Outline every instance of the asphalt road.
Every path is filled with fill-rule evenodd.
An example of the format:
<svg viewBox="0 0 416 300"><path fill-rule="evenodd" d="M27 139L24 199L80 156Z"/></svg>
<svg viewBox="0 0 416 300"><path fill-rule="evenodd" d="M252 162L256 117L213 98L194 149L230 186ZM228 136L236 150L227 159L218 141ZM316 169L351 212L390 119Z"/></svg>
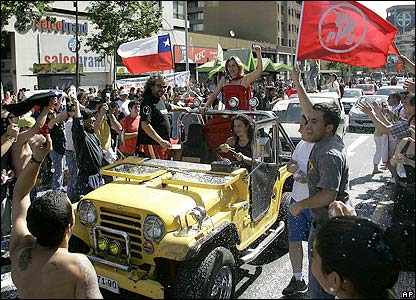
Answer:
<svg viewBox="0 0 416 300"><path fill-rule="evenodd" d="M372 167L372 159L375 149L373 134L367 133L347 133L343 140L348 148L349 163L350 169L350 177L349 192L354 205L359 216L371 218L375 210L378 203L383 200L383 193L385 184L390 174L386 169L382 169L383 173L375 175L371 175ZM258 299L283 298L281 292L289 282L292 274L288 253L271 248L264 251L255 261L242 267L238 281L236 292L236 298L241 299ZM10 275L10 266L1 264L1 299L14 299L18 298L18 294L13 285ZM304 275L307 283L307 264L306 241L303 245L304 251ZM296 295L296 298L306 298L306 295Z"/></svg>

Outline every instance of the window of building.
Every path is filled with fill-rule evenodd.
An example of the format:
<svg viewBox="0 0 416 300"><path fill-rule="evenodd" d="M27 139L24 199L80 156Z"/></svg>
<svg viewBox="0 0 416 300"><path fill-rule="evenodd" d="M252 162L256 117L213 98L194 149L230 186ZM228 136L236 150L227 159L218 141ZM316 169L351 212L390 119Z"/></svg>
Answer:
<svg viewBox="0 0 416 300"><path fill-rule="evenodd" d="M204 7L204 2L206 1L197 1L197 7Z"/></svg>
<svg viewBox="0 0 416 300"><path fill-rule="evenodd" d="M191 26L191 30L194 32L199 32L204 30L204 24L194 24Z"/></svg>
<svg viewBox="0 0 416 300"><path fill-rule="evenodd" d="M185 20L184 9L184 5L185 5L184 1L173 1L173 17L179 19Z"/></svg>

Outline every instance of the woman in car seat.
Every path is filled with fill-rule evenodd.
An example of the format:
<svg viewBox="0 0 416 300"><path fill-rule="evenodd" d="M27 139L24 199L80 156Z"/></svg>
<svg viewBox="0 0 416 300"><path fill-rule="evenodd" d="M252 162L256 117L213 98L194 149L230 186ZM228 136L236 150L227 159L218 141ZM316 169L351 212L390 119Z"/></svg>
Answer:
<svg viewBox="0 0 416 300"><path fill-rule="evenodd" d="M220 152L225 153L231 153L236 160L242 165L240 166L247 168L250 172L252 163L252 153L251 142L253 137L254 129L254 125L252 120L248 116L243 114L240 114L235 116L232 120L232 124L231 128L232 136L227 139L225 143L220 145L219 148Z"/></svg>

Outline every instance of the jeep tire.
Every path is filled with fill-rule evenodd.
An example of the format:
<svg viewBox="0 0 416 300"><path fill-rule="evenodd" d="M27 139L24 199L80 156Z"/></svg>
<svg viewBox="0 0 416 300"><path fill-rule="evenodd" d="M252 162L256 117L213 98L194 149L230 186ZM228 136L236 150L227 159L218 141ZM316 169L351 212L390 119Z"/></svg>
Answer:
<svg viewBox="0 0 416 300"><path fill-rule="evenodd" d="M234 296L236 281L236 266L234 258L231 252L227 249L223 247L217 247L206 255L200 254L196 260L187 261L182 264L178 270L176 282L174 289L174 299L232 299Z"/></svg>

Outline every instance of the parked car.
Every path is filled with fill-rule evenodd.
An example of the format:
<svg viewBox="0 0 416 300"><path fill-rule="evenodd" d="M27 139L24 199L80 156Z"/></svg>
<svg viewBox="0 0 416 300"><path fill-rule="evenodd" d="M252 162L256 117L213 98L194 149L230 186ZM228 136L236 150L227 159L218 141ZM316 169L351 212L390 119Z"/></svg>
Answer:
<svg viewBox="0 0 416 300"><path fill-rule="evenodd" d="M360 109L357 108L357 104L364 102L370 104L375 101L376 101L380 104L388 105L387 98L388 100L388 96L384 95L370 95L362 98L354 104L349 113L349 124L348 131L353 132L359 129L370 129L372 132L374 129L374 125L372 121L367 114L363 113Z"/></svg>
<svg viewBox="0 0 416 300"><path fill-rule="evenodd" d="M402 85L395 85L393 86L389 85L387 86L383 86L379 88L375 95L387 95L387 96L393 93L400 93L405 91L405 90Z"/></svg>
<svg viewBox="0 0 416 300"><path fill-rule="evenodd" d="M374 95L376 93L377 89L377 87L373 84L358 84L353 87L356 88L362 89L365 95Z"/></svg>
<svg viewBox="0 0 416 300"><path fill-rule="evenodd" d="M363 97L365 95L363 90L358 88L346 88L344 91L343 98L341 98L341 101L344 108L345 113L348 114L353 104Z"/></svg>
<svg viewBox="0 0 416 300"><path fill-rule="evenodd" d="M295 145L300 141L301 137L300 133L298 132L299 126L302 116L302 112L300 104L298 97L294 97L287 100L278 101L273 109L273 110L278 116L282 126L285 130ZM337 134L342 138L343 138L347 130L349 121L348 116L345 112L343 107L340 102L337 98L338 97L337 93L309 93L308 95L313 103L332 102L336 103L341 109L341 121L339 126L337 130ZM281 140L283 147L284 151L290 151L289 147L285 147L284 141Z"/></svg>
<svg viewBox="0 0 416 300"><path fill-rule="evenodd" d="M229 161L214 161L210 163L201 163L143 158L131 156L102 168L101 174L113 176L115 180L89 193L73 206L76 217L73 234L69 242L70 252L85 253L92 262L97 274L100 288L109 290L125 298L141 298L137 295L158 299L234 299L239 267L254 260L264 249L272 247L288 249L288 238L285 226L293 182L292 175L286 169L286 157L282 156L280 137L285 138L293 152L294 147L275 114L269 111L231 111L207 110L206 115L228 117L241 113L249 115L255 124L251 147L253 151L252 171L234 165ZM196 109L192 114L200 113Z"/></svg>

